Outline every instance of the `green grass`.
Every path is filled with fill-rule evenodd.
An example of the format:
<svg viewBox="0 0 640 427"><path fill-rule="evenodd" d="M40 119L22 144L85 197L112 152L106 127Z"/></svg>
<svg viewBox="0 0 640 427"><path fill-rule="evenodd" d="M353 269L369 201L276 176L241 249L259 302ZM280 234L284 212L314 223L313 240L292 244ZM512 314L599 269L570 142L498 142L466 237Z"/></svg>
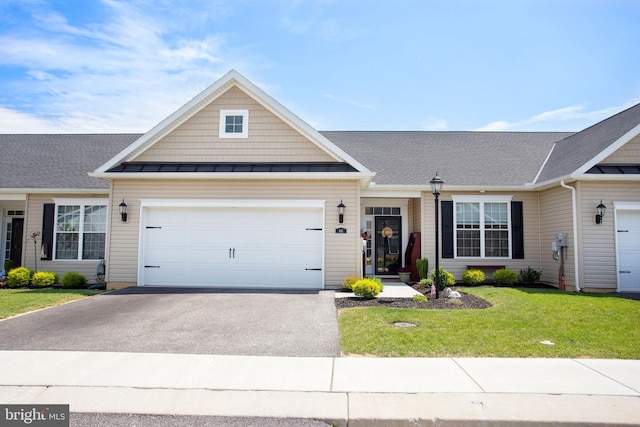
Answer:
<svg viewBox="0 0 640 427"><path fill-rule="evenodd" d="M103 292L98 290L58 289L22 289L8 290L4 289L0 291L0 319L14 316L18 314L61 304L67 302L80 299Z"/></svg>
<svg viewBox="0 0 640 427"><path fill-rule="evenodd" d="M341 346L343 353L389 357L538 357L640 359L640 302L604 294L587 293L582 294L539 289L476 287L459 289L490 301L495 306L482 310L434 310L404 309L377 307L344 309L340 311ZM399 321L415 323L418 327L398 328L392 324ZM540 344L546 340L553 342L553 346Z"/></svg>

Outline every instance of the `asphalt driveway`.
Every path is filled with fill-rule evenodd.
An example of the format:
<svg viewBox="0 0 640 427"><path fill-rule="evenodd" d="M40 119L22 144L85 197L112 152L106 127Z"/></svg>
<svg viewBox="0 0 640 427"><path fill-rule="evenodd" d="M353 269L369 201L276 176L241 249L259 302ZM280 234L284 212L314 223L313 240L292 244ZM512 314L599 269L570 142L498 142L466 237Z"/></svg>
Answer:
<svg viewBox="0 0 640 427"><path fill-rule="evenodd" d="M127 288L6 320L0 322L0 350L73 351L101 351L271 356L339 356L339 335L336 311L332 292L315 292L305 293L232 291L189 289Z"/></svg>

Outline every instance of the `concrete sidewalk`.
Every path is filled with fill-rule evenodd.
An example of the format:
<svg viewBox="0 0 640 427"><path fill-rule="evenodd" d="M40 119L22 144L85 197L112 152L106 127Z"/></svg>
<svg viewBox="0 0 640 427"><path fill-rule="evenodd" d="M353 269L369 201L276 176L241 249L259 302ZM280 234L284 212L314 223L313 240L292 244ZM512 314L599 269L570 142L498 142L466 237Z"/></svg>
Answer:
<svg viewBox="0 0 640 427"><path fill-rule="evenodd" d="M545 359L391 358L273 357L130 353L2 351L0 355L0 402L7 404L70 404L71 412L311 418L350 426L381 425L407 426L500 424L505 425L559 425L572 423L582 425L637 425L640 421L640 360Z"/></svg>

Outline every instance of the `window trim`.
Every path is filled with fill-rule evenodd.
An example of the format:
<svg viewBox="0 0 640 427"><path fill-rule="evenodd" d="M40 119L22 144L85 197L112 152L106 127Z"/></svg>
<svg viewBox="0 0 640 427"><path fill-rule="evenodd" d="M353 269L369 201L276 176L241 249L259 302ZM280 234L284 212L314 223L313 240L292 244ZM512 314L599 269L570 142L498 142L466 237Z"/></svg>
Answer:
<svg viewBox="0 0 640 427"><path fill-rule="evenodd" d="M219 129L219 138L230 139L239 139L248 138L249 110L243 109L245 110L220 110ZM226 132L226 128L225 124L227 116L243 116L243 123L242 132L238 133L230 133Z"/></svg>
<svg viewBox="0 0 640 427"><path fill-rule="evenodd" d="M66 198L62 199L54 198L53 201L55 205L54 214L53 232L52 257L52 261L63 262L88 262L93 263L100 260L98 259L83 259L82 255L84 227L84 211L87 206L103 206L107 207L107 211L105 229L105 257L106 255L106 241L108 236L109 216L109 199L82 199ZM58 259L56 250L58 233L58 210L59 206L80 206L81 217L80 217L78 234L79 234L77 259Z"/></svg>
<svg viewBox="0 0 640 427"><path fill-rule="evenodd" d="M484 196L462 195L453 195L451 198L453 202L453 249L454 259L474 259L499 260L512 259L512 239L513 237L511 211L511 202L514 196L508 195L488 195ZM480 256L458 256L457 245L457 203L478 203L480 207ZM485 233L486 231L484 217L484 207L485 203L505 203L507 206L507 227L508 255L503 257L491 257L485 256Z"/></svg>

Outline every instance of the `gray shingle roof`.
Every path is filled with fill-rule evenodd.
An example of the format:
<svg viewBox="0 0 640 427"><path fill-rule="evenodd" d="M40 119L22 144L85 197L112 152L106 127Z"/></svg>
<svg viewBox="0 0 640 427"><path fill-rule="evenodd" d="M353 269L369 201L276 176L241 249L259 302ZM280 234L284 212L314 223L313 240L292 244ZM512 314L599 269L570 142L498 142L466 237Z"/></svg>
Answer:
<svg viewBox="0 0 640 427"><path fill-rule="evenodd" d="M102 180L89 177L87 173L92 172L141 136L138 134L0 134L0 188L87 189L108 189L108 183Z"/></svg>
<svg viewBox="0 0 640 427"><path fill-rule="evenodd" d="M630 108L598 123L580 132L559 141L555 146L537 181L539 183L573 173L608 147L621 137L640 123L640 103Z"/></svg>
<svg viewBox="0 0 640 427"><path fill-rule="evenodd" d="M424 132L371 132L329 131L322 134L371 170L377 173L374 179L378 185L426 185L437 171L447 185L492 186L520 186L533 181L551 149L553 143L572 134L560 132Z"/></svg>

